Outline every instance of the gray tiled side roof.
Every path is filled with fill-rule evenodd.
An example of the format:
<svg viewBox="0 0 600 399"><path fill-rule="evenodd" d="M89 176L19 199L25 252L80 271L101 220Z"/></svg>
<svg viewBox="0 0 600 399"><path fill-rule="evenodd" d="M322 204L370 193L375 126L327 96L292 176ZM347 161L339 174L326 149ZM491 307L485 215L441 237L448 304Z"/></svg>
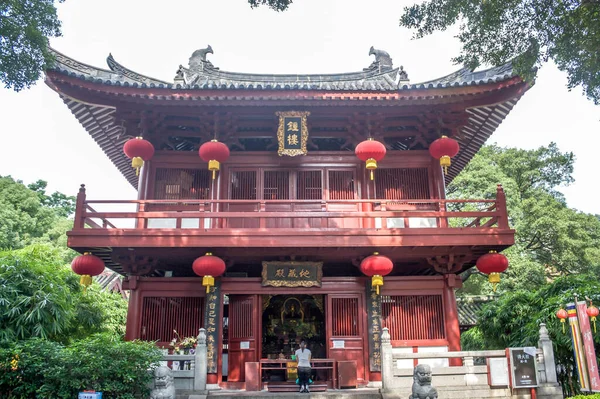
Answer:
<svg viewBox="0 0 600 399"><path fill-rule="evenodd" d="M465 296L461 297L457 297L457 308L458 312L459 324L462 327L467 327L476 325L478 321L478 313L486 303L493 301L495 297L481 296Z"/></svg>
<svg viewBox="0 0 600 399"><path fill-rule="evenodd" d="M436 79L416 84L408 85L404 85L400 88L406 89L411 88L415 89L447 87L466 86L489 83L497 82L509 79L513 77L518 76L513 67L512 60L503 65L480 71L474 71L468 68L463 68L446 76Z"/></svg>
<svg viewBox="0 0 600 399"><path fill-rule="evenodd" d="M138 74L123 67L114 60L110 54L107 60L108 64L112 70L108 70L88 65L73 59L51 48L49 48L55 59L52 69L59 72L85 80L114 85L147 85L167 87L169 84L165 82Z"/></svg>

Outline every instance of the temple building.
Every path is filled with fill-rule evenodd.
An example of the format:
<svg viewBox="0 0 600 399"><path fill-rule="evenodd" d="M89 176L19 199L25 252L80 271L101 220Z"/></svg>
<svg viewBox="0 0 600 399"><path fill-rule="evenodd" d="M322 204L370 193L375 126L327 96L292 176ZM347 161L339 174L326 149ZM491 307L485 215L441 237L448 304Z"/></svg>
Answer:
<svg viewBox="0 0 600 399"><path fill-rule="evenodd" d="M490 251L501 251L514 243L514 231L509 226L504 194L499 185L495 198L447 200L445 189L491 135L531 85L515 74L511 64L475 72L465 68L441 78L414 85L403 67L395 67L387 52L371 48L362 72L310 75L251 74L223 71L210 62L211 47L194 51L186 68L181 65L172 81L157 80L128 69L109 56L107 70L86 65L55 51L55 65L46 72L46 83L59 95L90 136L138 192L138 198L87 199L83 184L78 193L74 227L68 234L68 247L100 257L108 268L124 276L123 288L130 291L126 339L152 340L167 348L176 331L182 337L195 336L201 326L208 330L208 384L235 389L245 389L247 366L259 364L263 383L270 387L296 379L291 356L303 338L317 360L313 377L327 387L341 386L334 369L344 367L354 373L359 387L381 379L380 335L382 327L388 327L397 352L460 350L460 334L455 292L462 284L458 274L474 266L478 258ZM461 146L445 167L429 152L431 145L445 135ZM123 146L140 136L155 149L133 168ZM200 269L215 260L225 263L221 275L203 276ZM378 268L381 260L391 261L385 273L365 266L368 260ZM208 143L215 146L203 154L199 149Z"/></svg>

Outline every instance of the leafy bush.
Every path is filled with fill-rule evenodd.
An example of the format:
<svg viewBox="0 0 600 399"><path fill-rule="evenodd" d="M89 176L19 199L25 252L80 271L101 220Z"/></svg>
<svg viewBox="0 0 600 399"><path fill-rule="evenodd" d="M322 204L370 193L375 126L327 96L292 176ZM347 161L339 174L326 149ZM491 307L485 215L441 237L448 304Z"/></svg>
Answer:
<svg viewBox="0 0 600 399"><path fill-rule="evenodd" d="M25 341L21 341L6 347L0 348L0 399L10 398L13 399L31 399L39 397L36 394L42 380L42 377L50 365L62 363L63 346L57 343L40 339L32 339Z"/></svg>
<svg viewBox="0 0 600 399"><path fill-rule="evenodd" d="M161 356L160 352L153 343L137 341L127 342L105 333L96 335L74 342L68 346L40 339L25 340L0 348L0 399L27 399L42 398L71 399L77 397L77 393L87 389L92 389L103 392L103 397L107 399L131 399L148 396L152 372Z"/></svg>
<svg viewBox="0 0 600 399"><path fill-rule="evenodd" d="M79 283L79 278L66 266L61 252L49 245L37 244L18 250L0 252L0 341L11 341L36 337L67 343L72 339L83 338L93 333L110 332L123 337L126 318L127 302L117 295L101 291L97 285L93 285L84 293Z"/></svg>
<svg viewBox="0 0 600 399"><path fill-rule="evenodd" d="M565 392L572 395L579 392L579 388L575 374L575 367L571 340L569 334L562 333L562 326L554 313L562 306L569 302L573 302L576 294L581 299L589 296L596 303L600 302L600 281L592 275L571 275L558 278L535 291L517 291L504 293L493 302L487 303L478 314L479 320L477 330L470 330L462 339L469 345L479 345L484 342L487 349L503 349L508 347L537 346L538 334L540 323L545 323L554 344L555 358L557 364L561 366L558 374L558 378ZM594 335L596 353L600 353L600 335Z"/></svg>
<svg viewBox="0 0 600 399"><path fill-rule="evenodd" d="M568 399L600 399L600 394L593 394L589 395L579 395L566 398Z"/></svg>

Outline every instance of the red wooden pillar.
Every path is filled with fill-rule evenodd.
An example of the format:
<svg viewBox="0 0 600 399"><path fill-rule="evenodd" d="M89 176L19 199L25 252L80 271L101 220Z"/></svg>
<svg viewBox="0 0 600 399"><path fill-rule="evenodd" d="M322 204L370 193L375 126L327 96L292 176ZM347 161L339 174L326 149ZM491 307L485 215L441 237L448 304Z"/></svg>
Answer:
<svg viewBox="0 0 600 399"><path fill-rule="evenodd" d="M448 342L448 351L460 351L460 332L458 316L457 305L454 290L460 288L462 285L462 280L454 274L445 275L443 295L446 335ZM450 359L449 364L452 366L462 366L462 359Z"/></svg>
<svg viewBox="0 0 600 399"><path fill-rule="evenodd" d="M496 207L496 211L500 214L497 225L499 229L509 229L508 217L507 212L506 197L501 184L497 184Z"/></svg>
<svg viewBox="0 0 600 399"><path fill-rule="evenodd" d="M125 339L129 341L140 338L141 307L141 292L138 288L138 276L130 276L124 281L123 288L130 290L126 326L126 330Z"/></svg>
<svg viewBox="0 0 600 399"><path fill-rule="evenodd" d="M74 219L74 224L73 229L81 229L85 228L85 222L86 204L85 206L86 198L86 192L85 185L81 184L76 200L76 205Z"/></svg>

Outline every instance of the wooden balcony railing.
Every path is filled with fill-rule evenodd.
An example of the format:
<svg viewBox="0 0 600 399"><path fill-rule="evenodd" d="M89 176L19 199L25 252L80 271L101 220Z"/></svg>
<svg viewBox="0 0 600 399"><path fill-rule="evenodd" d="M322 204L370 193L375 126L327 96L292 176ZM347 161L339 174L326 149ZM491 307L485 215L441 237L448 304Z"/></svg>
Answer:
<svg viewBox="0 0 600 399"><path fill-rule="evenodd" d="M234 229L384 229L421 228L488 228L509 229L505 197L502 187L498 186L496 199L470 200L425 199L411 200L87 200L83 184L78 194L74 225L74 230L86 228L101 229ZM109 208L101 212L96 209Z"/></svg>

